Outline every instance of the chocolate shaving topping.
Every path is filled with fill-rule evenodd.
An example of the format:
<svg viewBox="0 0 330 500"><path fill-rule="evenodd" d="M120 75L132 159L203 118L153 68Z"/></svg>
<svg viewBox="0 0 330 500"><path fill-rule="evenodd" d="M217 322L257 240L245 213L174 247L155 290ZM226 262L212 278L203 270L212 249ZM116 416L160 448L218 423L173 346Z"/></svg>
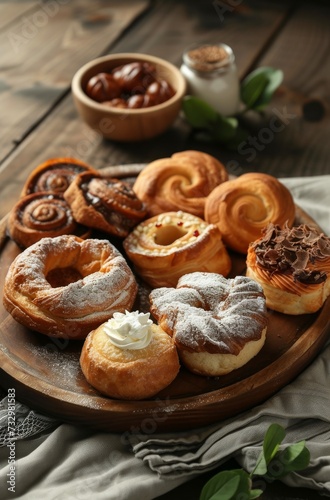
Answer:
<svg viewBox="0 0 330 500"><path fill-rule="evenodd" d="M255 252L258 265L273 273L277 272L282 273L292 273L294 280L307 284L318 284L324 282L327 277L326 273L320 270L314 269L310 269L310 265L317 265L318 262L322 263L322 260L330 257L330 238L321 233L315 229L304 224L295 227L289 228L287 224L282 228L278 225L270 224L264 229L262 238L251 244Z"/></svg>

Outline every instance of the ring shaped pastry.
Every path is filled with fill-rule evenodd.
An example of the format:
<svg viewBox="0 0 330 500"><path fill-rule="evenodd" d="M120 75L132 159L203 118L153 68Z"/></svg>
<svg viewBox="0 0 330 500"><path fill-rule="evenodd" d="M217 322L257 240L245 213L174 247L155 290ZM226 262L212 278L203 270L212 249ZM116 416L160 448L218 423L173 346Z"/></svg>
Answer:
<svg viewBox="0 0 330 500"><path fill-rule="evenodd" d="M113 178L109 178L103 177L99 174L85 172L76 177L64 194L65 199L69 204L76 220L81 223L119 237L123 237L127 236L131 229L144 219L146 215L146 210L144 205L138 198L132 189L129 183Z"/></svg>
<svg viewBox="0 0 330 500"><path fill-rule="evenodd" d="M133 262L136 272L149 284L153 287L168 286L176 286L179 278L184 274L196 271L216 272L227 276L231 268L231 260L222 240L218 228L193 215L178 211L180 212L170 212L150 218L138 225L123 242L124 249L129 259Z"/></svg>
<svg viewBox="0 0 330 500"><path fill-rule="evenodd" d="M295 205L290 191L276 178L267 174L255 173L246 173L215 188L206 200L205 209L205 220L210 223L216 224L221 232L225 245L233 250L243 254L247 252L249 243L260 237L263 228L270 222L277 224L282 224L287 221L291 227L295 217Z"/></svg>
<svg viewBox="0 0 330 500"><path fill-rule="evenodd" d="M133 188L139 198L148 206L148 217L165 212L180 210L204 218L204 211L205 199L215 187L228 179L228 174L223 164L210 155L197 151L189 150L173 154L170 158L158 159L147 165L138 176L134 184Z"/></svg>
<svg viewBox="0 0 330 500"><path fill-rule="evenodd" d="M73 234L82 238L87 238L91 233L90 229L76 222L69 206L62 195L39 192L30 194L20 198L11 211L8 219L7 228L9 235L21 248L25 248L35 243L44 237L54 237L66 234Z"/></svg>
<svg viewBox="0 0 330 500"><path fill-rule="evenodd" d="M270 224L265 229L261 238L250 244L247 256L247 267L246 274L262 285L265 294L268 307L281 313L296 315L317 312L330 294L330 238L321 233L316 229L303 224L299 226L290 228L286 225L282 226Z"/></svg>
<svg viewBox="0 0 330 500"><path fill-rule="evenodd" d="M92 330L110 318L115 311L123 312L132 308L137 292L137 285L134 277L124 258L109 241L93 239L83 240L70 234L51 238L44 238L27 248L14 259L6 275L4 287L4 306L16 321L31 329L49 336L76 339L83 339Z"/></svg>
<svg viewBox="0 0 330 500"><path fill-rule="evenodd" d="M34 192L48 192L52 193L63 194L75 177L78 174L85 171L92 171L96 173L97 171L84 162L74 158L56 158L47 160L34 169L27 179L21 193L21 197Z"/></svg>
<svg viewBox="0 0 330 500"><path fill-rule="evenodd" d="M233 279L227 279L218 274L197 272L183 276L179 281L176 288L157 288L150 293L151 312L158 322L162 329L172 336L177 347L181 361L192 372L207 376L216 376L223 375L244 365L260 351L265 342L268 320L265 298L261 286L251 279L244 276L238 276Z"/></svg>

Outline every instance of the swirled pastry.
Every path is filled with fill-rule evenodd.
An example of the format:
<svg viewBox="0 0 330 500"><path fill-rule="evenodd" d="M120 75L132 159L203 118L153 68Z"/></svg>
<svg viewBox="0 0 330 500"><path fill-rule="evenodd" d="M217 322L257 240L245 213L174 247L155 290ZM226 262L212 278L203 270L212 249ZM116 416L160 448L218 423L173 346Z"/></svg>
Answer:
<svg viewBox="0 0 330 500"><path fill-rule="evenodd" d="M260 237L263 228L270 222L280 225L287 221L291 227L295 217L295 205L290 191L277 179L271 175L259 173L247 173L216 187L208 197L205 206L205 220L218 226L226 246L240 253L246 253L249 243Z"/></svg>
<svg viewBox="0 0 330 500"><path fill-rule="evenodd" d="M76 220L82 224L98 229L119 237L126 237L132 228L144 219L146 215L146 209L144 205L138 198L132 189L129 183L118 179L102 177L101 174L85 172L77 176L65 192L64 197L69 204Z"/></svg>
<svg viewBox="0 0 330 500"><path fill-rule="evenodd" d="M58 158L50 159L41 164L34 169L25 182L21 195L22 196L36 192L48 192L52 193L63 194L77 174L86 171L98 172L84 162L74 158Z"/></svg>
<svg viewBox="0 0 330 500"><path fill-rule="evenodd" d="M249 246L247 257L247 269L246 274L261 284L265 294L268 307L279 312L295 315L315 312L321 308L324 302L330 294L330 238L317 230L304 224L290 228L286 225L282 226L269 224L260 238Z"/></svg>
<svg viewBox="0 0 330 500"><path fill-rule="evenodd" d="M147 165L138 176L134 184L133 188L137 195L147 206L149 217L165 212L181 210L204 219L204 211L205 199L215 187L228 179L228 174L223 164L210 155L197 151L189 150L173 154L170 158L158 159Z"/></svg>
<svg viewBox="0 0 330 500"><path fill-rule="evenodd" d="M53 238L43 238L23 251L14 259L5 277L3 301L5 307L15 320L28 328L49 336L76 339L84 339L89 332L111 317L115 311L123 312L132 308L137 292L137 285L133 274L120 252L107 240L88 239L84 240L71 235L64 235Z"/></svg>
<svg viewBox="0 0 330 500"><path fill-rule="evenodd" d="M175 286L182 275L195 271L217 272L227 276L231 267L231 259L221 239L220 233L217 227L195 216L180 211L164 213L145 220L136 227L123 242L124 249L129 259L133 262L136 272L149 284L154 287L169 286Z"/></svg>
<svg viewBox="0 0 330 500"><path fill-rule="evenodd" d="M21 248L25 248L35 243L44 237L54 237L66 234L73 234L82 238L87 238L91 233L90 229L76 222L69 206L62 195L39 192L21 197L11 210L8 218L7 229L9 235Z"/></svg>
<svg viewBox="0 0 330 500"><path fill-rule="evenodd" d="M178 350L181 361L192 372L208 376L216 376L223 375L244 365L260 351L265 342L268 320L265 298L261 286L251 279L243 276L238 276L233 279L227 279L218 274L196 272L181 277L176 288L161 288L155 289L150 293L151 312L158 322L162 329L173 337Z"/></svg>
<svg viewBox="0 0 330 500"><path fill-rule="evenodd" d="M171 337L149 319L149 313L145 314L135 312L129 313L115 313L113 318L90 333L85 340L80 357L80 364L83 372L88 382L103 394L110 397L133 400L139 400L153 397L172 382L178 374L180 368L177 350Z"/></svg>

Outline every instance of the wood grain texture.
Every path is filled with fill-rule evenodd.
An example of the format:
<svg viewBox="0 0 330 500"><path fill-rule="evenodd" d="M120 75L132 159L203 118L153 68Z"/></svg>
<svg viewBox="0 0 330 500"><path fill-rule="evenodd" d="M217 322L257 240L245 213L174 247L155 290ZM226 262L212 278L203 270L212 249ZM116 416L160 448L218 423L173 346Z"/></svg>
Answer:
<svg viewBox="0 0 330 500"><path fill-rule="evenodd" d="M0 101L2 112L0 118L0 140L1 160L12 151L57 104L69 90L73 75L80 66L105 52L113 42L148 5L147 1L130 1L122 3L118 0L111 2L99 0L91 3L87 0L76 2L37 2L28 10L21 4L15 3L16 15L9 24L4 25L0 33L0 66L2 70ZM9 11L13 16L14 5Z"/></svg>

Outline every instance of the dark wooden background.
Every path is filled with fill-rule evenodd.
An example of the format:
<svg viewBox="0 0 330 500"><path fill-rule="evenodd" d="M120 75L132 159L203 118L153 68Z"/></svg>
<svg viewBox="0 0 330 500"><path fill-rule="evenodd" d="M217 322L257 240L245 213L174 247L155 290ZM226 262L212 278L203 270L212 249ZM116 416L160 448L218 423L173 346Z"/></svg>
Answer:
<svg viewBox="0 0 330 500"><path fill-rule="evenodd" d="M0 218L6 215L16 200L27 175L40 163L52 157L72 156L86 161L99 170L110 165L148 162L184 149L198 149L212 154L225 164L230 173L237 175L250 171L266 172L277 177L291 177L330 174L330 121L329 117L330 95L330 5L328 1L188 0L114 0L77 1L1 0L0 9ZM252 116L251 140L256 140L254 152L230 151L220 145L196 141L184 119L180 116L171 129L160 137L141 143L116 143L105 140L81 122L74 107L70 89L72 77L79 67L93 58L112 52L142 52L162 57L179 66L184 48L197 42L225 42L233 48L241 79L258 66L271 66L283 69L284 81L264 116ZM275 484L264 494L265 499L320 498L311 491L292 490ZM207 475L161 498L197 498ZM270 117L276 113L285 125L268 143L260 141L263 128L269 129Z"/></svg>

